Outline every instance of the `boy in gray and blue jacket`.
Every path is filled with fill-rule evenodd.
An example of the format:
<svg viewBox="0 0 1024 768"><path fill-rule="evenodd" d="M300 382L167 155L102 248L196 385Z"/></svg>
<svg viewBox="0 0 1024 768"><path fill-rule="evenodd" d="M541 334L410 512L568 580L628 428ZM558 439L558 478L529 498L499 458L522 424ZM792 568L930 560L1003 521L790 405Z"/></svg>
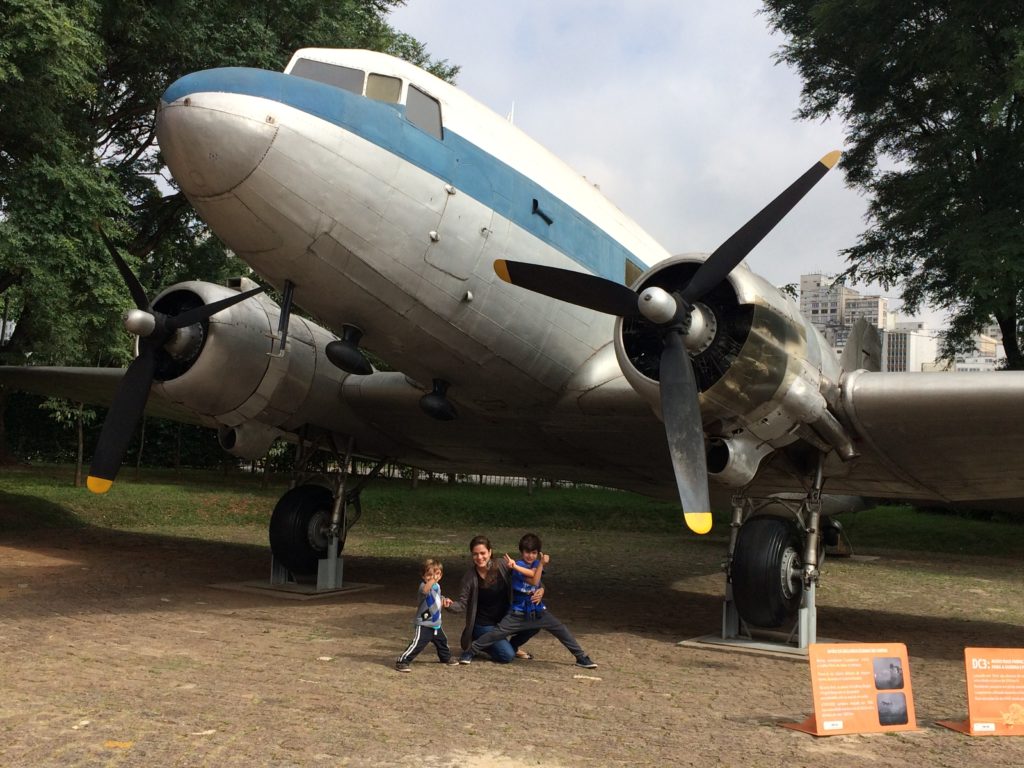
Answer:
<svg viewBox="0 0 1024 768"><path fill-rule="evenodd" d="M440 662L451 665L458 664L458 660L452 657L445 634L441 626L441 608L451 606L451 600L442 596L439 584L443 574L443 566L440 560L429 558L423 562L422 577L419 590L419 604L417 617L414 621L415 630L413 640L396 662L395 669L400 672L411 672L410 663L431 641L435 645Z"/></svg>

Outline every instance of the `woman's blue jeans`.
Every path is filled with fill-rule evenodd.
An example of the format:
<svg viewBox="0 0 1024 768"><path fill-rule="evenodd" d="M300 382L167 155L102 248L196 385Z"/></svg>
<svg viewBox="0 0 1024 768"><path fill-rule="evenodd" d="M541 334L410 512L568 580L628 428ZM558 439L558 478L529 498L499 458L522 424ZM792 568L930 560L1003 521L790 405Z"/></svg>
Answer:
<svg viewBox="0 0 1024 768"><path fill-rule="evenodd" d="M507 639L498 640L485 650L496 663L510 663L515 657L516 651L541 630L533 629L520 632ZM472 634L474 640L495 629L496 625L475 624Z"/></svg>

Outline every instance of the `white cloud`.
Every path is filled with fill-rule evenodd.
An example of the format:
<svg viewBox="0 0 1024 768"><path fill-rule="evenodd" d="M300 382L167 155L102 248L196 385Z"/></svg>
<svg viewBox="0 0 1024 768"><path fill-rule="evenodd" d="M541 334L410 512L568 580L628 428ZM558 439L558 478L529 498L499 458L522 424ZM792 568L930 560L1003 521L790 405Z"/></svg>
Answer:
<svg viewBox="0 0 1024 768"><path fill-rule="evenodd" d="M633 0L629 3L588 0L497 2L490 0L411 0L391 16L392 25L426 43L431 54L462 66L457 85L499 114L507 114L514 102L516 124L579 171L672 252L713 249L826 152L842 147L843 132L841 124L795 122L801 84L796 74L771 59L784 40L770 33L757 0L731 0L726 4L671 0ZM844 266L838 252L853 245L864 228L865 200L845 186L841 173L833 170L751 254L748 264L775 284L797 282L802 272L838 273ZM877 286L856 286L863 292L878 292Z"/></svg>

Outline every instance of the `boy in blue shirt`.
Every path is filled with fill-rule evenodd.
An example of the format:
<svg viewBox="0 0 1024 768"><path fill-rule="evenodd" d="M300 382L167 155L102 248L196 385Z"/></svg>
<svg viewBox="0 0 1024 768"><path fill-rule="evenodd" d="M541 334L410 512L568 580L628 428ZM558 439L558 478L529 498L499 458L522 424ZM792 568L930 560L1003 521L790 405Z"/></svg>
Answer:
<svg viewBox="0 0 1024 768"><path fill-rule="evenodd" d="M521 550L521 559L513 560L508 554L504 555L505 561L511 572L511 581L512 595L510 611L517 615L535 618L547 608L542 601L533 603L533 595L539 589L543 568L550 560L549 556L540 552L538 538L535 549ZM532 547L533 541L525 542ZM533 535L528 533L523 540ZM525 543L521 540L520 547Z"/></svg>
<svg viewBox="0 0 1024 768"><path fill-rule="evenodd" d="M396 662L395 669L399 672L411 672L410 662L430 643L434 643L440 663L452 665L457 664L458 660L453 657L449 648L446 636L441 626L441 608L451 606L451 599L442 596L439 584L443 574L443 566L440 560L429 558L423 562L422 579L419 589L419 604L417 617L414 621L415 629L413 640Z"/></svg>
<svg viewBox="0 0 1024 768"><path fill-rule="evenodd" d="M511 584L513 592L510 610L495 629L474 641L468 650L462 654L458 661L463 664L471 663L474 655L484 650L499 639L530 629L545 629L557 638L576 658L576 666L594 670L597 666L588 656L565 625L548 611L543 602L533 604L532 599L533 593L540 587L544 565L549 562L549 556L541 552L541 541L535 534L527 533L521 539L518 546L522 559L514 560L505 554L506 563L512 572Z"/></svg>

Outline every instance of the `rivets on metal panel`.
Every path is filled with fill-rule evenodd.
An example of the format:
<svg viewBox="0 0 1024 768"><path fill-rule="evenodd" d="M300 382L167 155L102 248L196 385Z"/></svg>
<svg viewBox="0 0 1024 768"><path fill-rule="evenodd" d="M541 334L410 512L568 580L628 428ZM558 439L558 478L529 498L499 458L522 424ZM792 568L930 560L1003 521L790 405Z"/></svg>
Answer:
<svg viewBox="0 0 1024 768"><path fill-rule="evenodd" d="M445 186L445 190L448 195L454 195L456 194L456 190L452 185L448 184L446 185Z"/></svg>
<svg viewBox="0 0 1024 768"><path fill-rule="evenodd" d="M432 242L438 242L440 238L439 233L435 230L429 231L429 237Z"/></svg>

